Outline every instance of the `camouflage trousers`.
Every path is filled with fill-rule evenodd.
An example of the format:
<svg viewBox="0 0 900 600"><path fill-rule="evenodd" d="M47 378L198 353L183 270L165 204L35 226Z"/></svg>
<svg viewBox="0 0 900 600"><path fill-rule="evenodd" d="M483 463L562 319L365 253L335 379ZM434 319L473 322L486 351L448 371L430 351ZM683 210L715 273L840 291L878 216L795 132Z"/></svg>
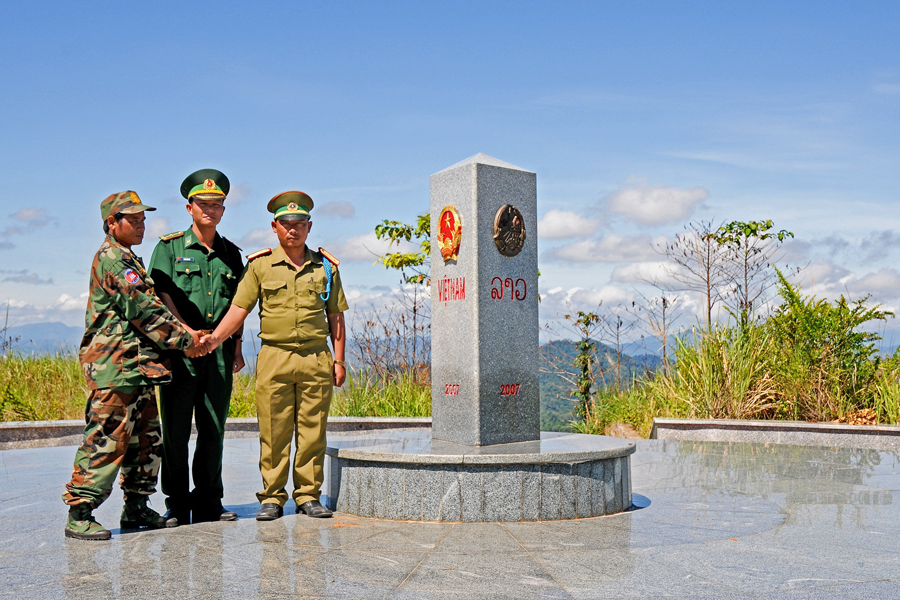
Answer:
<svg viewBox="0 0 900 600"><path fill-rule="evenodd" d="M148 496L154 493L161 461L162 443L155 388L151 386L131 387L91 390L87 403L83 441L75 455L72 479L66 486L63 501L70 506L88 502L93 508L99 505L110 496L117 473L121 472L121 483L126 503L141 496Z"/></svg>

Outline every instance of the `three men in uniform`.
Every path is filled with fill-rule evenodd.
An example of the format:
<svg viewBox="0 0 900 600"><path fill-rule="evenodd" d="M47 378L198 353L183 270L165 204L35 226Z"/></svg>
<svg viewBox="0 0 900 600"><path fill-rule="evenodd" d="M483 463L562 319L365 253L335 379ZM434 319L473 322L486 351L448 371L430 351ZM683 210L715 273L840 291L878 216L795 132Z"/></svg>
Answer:
<svg viewBox="0 0 900 600"><path fill-rule="evenodd" d="M318 502L323 478L327 418L334 388L346 379L344 311L348 308L335 258L320 248L317 252L306 247L313 201L306 193L294 191L278 194L267 205L280 246L252 253L244 270L238 248L217 233L230 183L221 172L209 169L192 173L181 186L193 221L190 229L163 236L151 259L149 276L130 248L143 240L144 210L156 210L141 203L134 191L111 195L100 206L108 236L94 260L84 339L79 356L91 388L83 443L76 453L72 480L66 487L65 502L71 506L65 535L81 539L109 539L110 533L93 519L92 510L107 498L120 466L125 502L120 524L122 528L178 526L192 521L233 520L238 516L222 507L222 447L233 373L242 368L241 333L245 317L259 303L262 347L257 360L256 404L260 429L262 490L256 494L261 504L255 518L262 521L280 518L289 497L285 489L292 470L295 511L313 517L329 517L332 513ZM162 480L168 511L164 518L147 506L147 497L154 492L161 454L165 455ZM194 490L189 490L188 445L193 411L198 433L193 468ZM153 384L160 384L161 430ZM291 440L297 441L291 470ZM162 350L170 350L171 370ZM333 357L325 340L332 339Z"/></svg>

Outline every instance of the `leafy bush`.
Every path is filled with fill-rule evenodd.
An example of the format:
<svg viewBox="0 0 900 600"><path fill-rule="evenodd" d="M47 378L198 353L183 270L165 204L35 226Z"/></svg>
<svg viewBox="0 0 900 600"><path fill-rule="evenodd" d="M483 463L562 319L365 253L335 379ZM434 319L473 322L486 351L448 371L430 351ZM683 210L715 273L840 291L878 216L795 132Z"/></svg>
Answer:
<svg viewBox="0 0 900 600"><path fill-rule="evenodd" d="M811 296L803 297L798 287L793 285L778 271L779 291L783 303L765 323L773 337L775 376L779 392L778 417L816 421L839 418L854 410L874 407L881 360L874 342L881 338L876 334L860 330L862 326L874 320L885 320L894 314L880 309L880 305L868 307L869 296L852 302L842 296L834 304Z"/></svg>

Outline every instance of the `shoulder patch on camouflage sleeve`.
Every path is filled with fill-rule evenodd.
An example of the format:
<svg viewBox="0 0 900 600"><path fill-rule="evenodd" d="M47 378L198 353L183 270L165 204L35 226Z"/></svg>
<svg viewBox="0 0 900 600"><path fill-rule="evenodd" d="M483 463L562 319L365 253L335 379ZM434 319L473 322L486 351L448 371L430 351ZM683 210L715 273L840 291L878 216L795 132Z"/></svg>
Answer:
<svg viewBox="0 0 900 600"><path fill-rule="evenodd" d="M258 258L272 253L272 248L266 248L261 250L254 252L250 254L246 257L248 261L252 261Z"/></svg>
<svg viewBox="0 0 900 600"><path fill-rule="evenodd" d="M185 235L185 231L178 231L180 232L175 232L163 235L159 239L165 242L172 241L170 240L176 239Z"/></svg>
<svg viewBox="0 0 900 600"><path fill-rule="evenodd" d="M318 252L325 258L335 266L337 266L341 263L338 259L325 250L319 246Z"/></svg>

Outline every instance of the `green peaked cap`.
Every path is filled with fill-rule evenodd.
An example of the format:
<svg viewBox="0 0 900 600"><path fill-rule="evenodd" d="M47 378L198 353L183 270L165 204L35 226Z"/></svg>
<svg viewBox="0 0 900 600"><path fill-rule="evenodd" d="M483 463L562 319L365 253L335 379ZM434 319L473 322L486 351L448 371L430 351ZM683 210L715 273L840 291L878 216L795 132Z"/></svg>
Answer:
<svg viewBox="0 0 900 600"><path fill-rule="evenodd" d="M279 194L272 198L267 205L267 210L273 213L275 219L286 218L309 218L310 212L314 205L313 201L310 196L303 192L299 191L287 191Z"/></svg>
<svg viewBox="0 0 900 600"><path fill-rule="evenodd" d="M187 199L199 193L205 193L219 195L224 198L228 193L230 189L230 183L228 179L222 172L215 169L200 169L186 177L182 183L180 189L182 196Z"/></svg>

